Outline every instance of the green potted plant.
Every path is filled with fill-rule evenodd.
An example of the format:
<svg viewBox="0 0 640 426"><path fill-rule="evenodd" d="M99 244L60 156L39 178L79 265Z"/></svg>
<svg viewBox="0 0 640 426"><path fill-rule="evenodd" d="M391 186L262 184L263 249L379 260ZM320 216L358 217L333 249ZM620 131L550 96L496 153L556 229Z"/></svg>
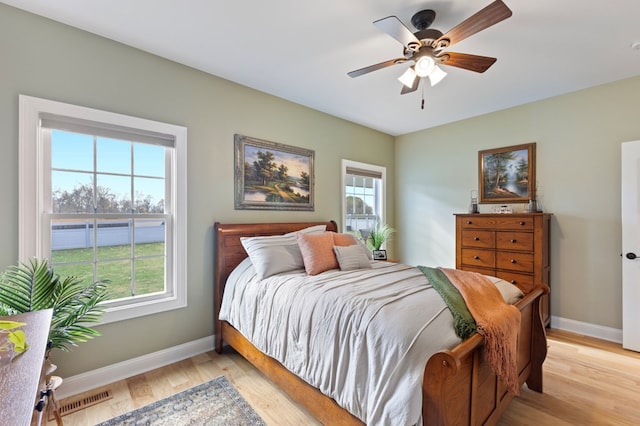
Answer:
<svg viewBox="0 0 640 426"><path fill-rule="evenodd" d="M53 312L49 335L49 345L51 349L56 348L67 352L71 347L100 335L98 331L86 325L88 323L95 323L99 321L104 311L104 306L99 304L108 298L106 281L98 281L87 285L75 276L61 277L56 275L46 260L31 259L27 262L11 266L0 275L0 315L12 315L52 308Z"/></svg>
<svg viewBox="0 0 640 426"><path fill-rule="evenodd" d="M369 232L367 239L368 244L372 247L373 251L374 259L379 260L387 260L386 251L380 249L386 241L390 240L391 236L396 230L385 223L377 222L373 228Z"/></svg>

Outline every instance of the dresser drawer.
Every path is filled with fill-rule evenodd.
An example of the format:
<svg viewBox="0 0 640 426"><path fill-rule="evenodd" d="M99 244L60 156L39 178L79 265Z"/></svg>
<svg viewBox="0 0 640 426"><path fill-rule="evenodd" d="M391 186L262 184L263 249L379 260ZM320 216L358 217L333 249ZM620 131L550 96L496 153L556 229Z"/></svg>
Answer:
<svg viewBox="0 0 640 426"><path fill-rule="evenodd" d="M477 230L469 229L471 230L464 230L462 233L462 245L465 247L488 248L494 249L495 245L495 233L491 231Z"/></svg>
<svg viewBox="0 0 640 426"><path fill-rule="evenodd" d="M521 272L533 272L534 264L534 257L532 253L503 252L496 252L496 269L503 269Z"/></svg>
<svg viewBox="0 0 640 426"><path fill-rule="evenodd" d="M497 230L505 229L518 230L533 230L534 226L533 217L526 215L521 215L515 216L508 214L503 214L499 215L493 215L489 217L485 217L481 216L477 217L466 217L462 218L461 223L463 229L478 229L489 228Z"/></svg>
<svg viewBox="0 0 640 426"><path fill-rule="evenodd" d="M496 272L496 276L515 285L522 291L525 293L528 293L533 290L534 286L534 279L533 275L527 275L501 270Z"/></svg>
<svg viewBox="0 0 640 426"><path fill-rule="evenodd" d="M534 243L533 233L527 232L499 231L496 234L496 248L499 250L510 250L533 251Z"/></svg>
<svg viewBox="0 0 640 426"><path fill-rule="evenodd" d="M496 260L494 251L475 249L462 249L462 263L465 265L487 268L495 268Z"/></svg>
<svg viewBox="0 0 640 426"><path fill-rule="evenodd" d="M496 270L494 269L490 269L479 267L467 265L464 265L461 269L465 271L475 272L478 273L485 275L492 276L496 276Z"/></svg>

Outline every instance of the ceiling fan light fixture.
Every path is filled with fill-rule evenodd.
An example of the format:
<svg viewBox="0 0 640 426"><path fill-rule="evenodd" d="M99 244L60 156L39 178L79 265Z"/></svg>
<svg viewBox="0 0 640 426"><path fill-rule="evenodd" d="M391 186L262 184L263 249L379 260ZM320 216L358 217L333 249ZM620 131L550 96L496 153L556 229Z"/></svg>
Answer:
<svg viewBox="0 0 640 426"><path fill-rule="evenodd" d="M429 56L422 56L416 61L415 68L415 72L418 76L422 77L426 77L433 71L435 67L435 63L434 59Z"/></svg>
<svg viewBox="0 0 640 426"><path fill-rule="evenodd" d="M433 70L429 75L429 79L432 87L439 83L445 77L446 77L447 73L437 66L436 67L435 65Z"/></svg>
<svg viewBox="0 0 640 426"><path fill-rule="evenodd" d="M413 69L413 67L409 67L398 79L402 84L409 88L412 88L414 81L416 77L416 73Z"/></svg>
<svg viewBox="0 0 640 426"><path fill-rule="evenodd" d="M443 51L447 48L512 16L512 12L502 0L495 0L490 4L452 28L446 34L430 27L437 13L430 9L420 11L413 16L411 21L418 31L413 33L398 17L393 15L374 21L376 27L402 44L403 48L403 56L355 70L347 73L352 78L405 62L414 63L399 79L403 86L400 93L402 95L416 91L420 84L420 80L429 77L431 86L438 84L446 75L436 64L442 64L479 73L483 73L495 62L496 58L469 54ZM640 50L640 43L633 43L632 48Z"/></svg>

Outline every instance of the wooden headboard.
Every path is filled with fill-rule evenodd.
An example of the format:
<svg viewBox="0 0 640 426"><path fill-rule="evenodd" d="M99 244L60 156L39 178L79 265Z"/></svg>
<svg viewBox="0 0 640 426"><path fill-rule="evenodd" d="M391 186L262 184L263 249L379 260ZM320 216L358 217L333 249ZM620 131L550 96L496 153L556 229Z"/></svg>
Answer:
<svg viewBox="0 0 640 426"><path fill-rule="evenodd" d="M231 224L214 223L215 238L214 261L214 326L216 338L216 347L222 347L222 338L220 324L218 318L226 281L230 273L240 262L246 258L247 254L240 242L240 237L278 235L296 231L308 227L316 225L327 225L327 231L338 232L336 221L326 222L297 222L275 223Z"/></svg>

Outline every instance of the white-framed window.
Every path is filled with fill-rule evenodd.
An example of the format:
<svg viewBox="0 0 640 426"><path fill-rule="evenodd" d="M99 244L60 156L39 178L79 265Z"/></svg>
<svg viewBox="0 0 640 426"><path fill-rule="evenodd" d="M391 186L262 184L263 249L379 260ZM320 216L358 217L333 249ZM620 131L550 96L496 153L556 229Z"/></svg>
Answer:
<svg viewBox="0 0 640 426"><path fill-rule="evenodd" d="M342 173L343 201L342 205L344 230L366 240L369 230L373 228L377 222L385 223L386 167L342 159Z"/></svg>
<svg viewBox="0 0 640 426"><path fill-rule="evenodd" d="M19 95L19 255L22 262L33 257L48 259L55 272L61 276L74 275L88 282L108 279L110 293L102 323L118 321L186 306L187 269L186 264L186 195L186 155L187 131L185 127L27 96Z"/></svg>

